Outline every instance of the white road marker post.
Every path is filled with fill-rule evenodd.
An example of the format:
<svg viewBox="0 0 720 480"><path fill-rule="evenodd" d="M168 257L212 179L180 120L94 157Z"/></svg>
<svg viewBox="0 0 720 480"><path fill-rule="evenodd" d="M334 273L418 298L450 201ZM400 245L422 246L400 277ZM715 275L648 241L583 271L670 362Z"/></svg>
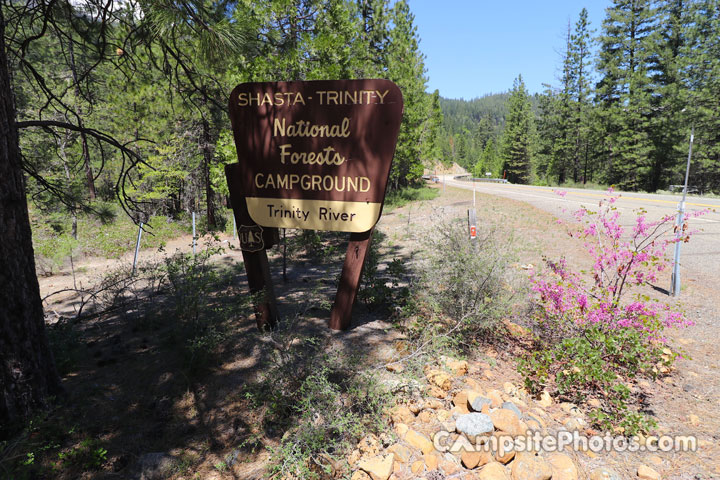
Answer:
<svg viewBox="0 0 720 480"><path fill-rule="evenodd" d="M476 211L473 207L473 209L468 209L468 228L469 238L473 243L477 238L477 216Z"/></svg>
<svg viewBox="0 0 720 480"><path fill-rule="evenodd" d="M196 222L195 213L193 210L192 215L192 247L193 255L197 254L196 253Z"/></svg>
<svg viewBox="0 0 720 480"><path fill-rule="evenodd" d="M685 208L685 204L688 186L689 170L691 161L692 149L694 138L694 127L692 127L691 132L688 157L684 184L682 201L678 204L678 212L675 229L676 239L674 255L674 259L672 276L671 293L677 298L680 294L681 287L679 265L680 267L680 256L682 239Z"/></svg>
<svg viewBox="0 0 720 480"><path fill-rule="evenodd" d="M135 252L134 257L132 269L132 276L134 276L136 271L136 266L138 258L141 239L141 237L143 229L143 222L140 222L139 225L138 235L137 236Z"/></svg>

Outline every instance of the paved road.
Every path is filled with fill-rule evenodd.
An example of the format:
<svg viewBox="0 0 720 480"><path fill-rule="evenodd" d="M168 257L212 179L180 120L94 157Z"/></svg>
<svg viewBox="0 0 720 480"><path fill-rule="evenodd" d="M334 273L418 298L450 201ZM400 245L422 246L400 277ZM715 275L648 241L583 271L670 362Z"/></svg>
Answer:
<svg viewBox="0 0 720 480"><path fill-rule="evenodd" d="M720 199L694 196L688 196L686 203L686 212L707 209L715 209L701 217L690 220L690 227L698 231L693 237L690 243L682 245L681 264L681 278L695 278L699 277L712 282L720 288ZM601 199L606 198L606 193L602 191L579 189L562 189L533 186L476 182L474 186L477 192L506 197L525 202L563 218L569 218L568 212L575 211L579 206L596 207ZM621 224L629 228L633 223L633 212L640 208L647 210L649 219L658 219L665 215L676 213L681 196L632 193L622 193L621 198L615 204L621 212ZM473 190L472 182L455 180L452 175L445 175L440 178L449 186L457 187ZM567 192L564 196L557 195L556 190Z"/></svg>

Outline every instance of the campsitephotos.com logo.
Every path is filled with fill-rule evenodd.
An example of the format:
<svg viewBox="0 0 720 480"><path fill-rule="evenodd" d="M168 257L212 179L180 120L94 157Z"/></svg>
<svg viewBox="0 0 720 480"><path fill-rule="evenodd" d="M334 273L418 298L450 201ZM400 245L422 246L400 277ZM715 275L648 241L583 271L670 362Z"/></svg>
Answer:
<svg viewBox="0 0 720 480"><path fill-rule="evenodd" d="M665 452L678 451L682 452L697 451L697 438L693 436L673 436L667 435L646 437L643 443L638 436L630 437L605 435L585 436L576 431L561 431L553 435L543 435L539 432L528 432L524 435L515 436L505 435L479 435L471 440L463 435L456 435L452 432L446 431L439 431L433 437L433 442L436 449L441 452L459 452L463 451L472 452L533 452L540 451L551 452L562 451L568 448L578 451L591 451L595 453L606 452Z"/></svg>

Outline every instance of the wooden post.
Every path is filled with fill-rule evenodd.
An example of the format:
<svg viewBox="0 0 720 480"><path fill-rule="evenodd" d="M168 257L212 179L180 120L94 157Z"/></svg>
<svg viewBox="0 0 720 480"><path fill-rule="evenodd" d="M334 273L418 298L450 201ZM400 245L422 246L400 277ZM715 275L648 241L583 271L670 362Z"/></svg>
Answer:
<svg viewBox="0 0 720 480"><path fill-rule="evenodd" d="M247 274L250 293L254 295L261 295L263 296L255 301L256 322L259 329L262 330L274 329L277 323L278 315L275 296L270 274L269 264L265 249L255 252L242 251L244 263Z"/></svg>
<svg viewBox="0 0 720 480"><path fill-rule="evenodd" d="M261 228L250 217L243 192L238 187L235 181L236 176L232 174L233 169L238 168L238 164L226 165L226 177L227 177L234 217L239 228L238 237L248 280L249 290L252 295L263 295L255 301L256 322L259 330L274 329L278 319L278 313L266 249L272 247L277 241L278 232L276 228ZM259 244L257 237L248 234L257 231L262 239Z"/></svg>
<svg viewBox="0 0 720 480"><path fill-rule="evenodd" d="M334 330L345 330L350 327L353 306L357 296L365 260L369 250L374 228L366 232L356 233L351 234L338 288L329 323L329 327Z"/></svg>

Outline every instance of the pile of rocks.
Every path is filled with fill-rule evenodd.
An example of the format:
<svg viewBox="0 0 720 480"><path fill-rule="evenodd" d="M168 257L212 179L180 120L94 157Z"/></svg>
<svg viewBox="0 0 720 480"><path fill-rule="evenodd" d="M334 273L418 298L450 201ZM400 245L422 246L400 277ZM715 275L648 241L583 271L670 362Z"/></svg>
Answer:
<svg viewBox="0 0 720 480"><path fill-rule="evenodd" d="M592 434L578 406L568 403L556 404L547 392L538 399L531 398L525 390L505 381L501 390L484 388L467 373L471 366L465 361L443 358L440 365L425 367L426 386L422 395L406 399L393 408L389 414L397 440L387 435L365 437L347 459L353 471L352 480L402 480L420 478L431 480L453 479L472 480L575 480L581 477L577 462L573 457L577 452L544 452L539 448L514 448L513 439L536 433L547 435L549 422L567 430L586 430L582 433ZM583 472L582 478L594 480L619 480L621 476L609 468L596 468L588 474ZM636 478L658 480L661 476L648 466L640 465ZM488 364L474 364L473 370L488 379L493 378ZM558 413L550 415L549 408Z"/></svg>

